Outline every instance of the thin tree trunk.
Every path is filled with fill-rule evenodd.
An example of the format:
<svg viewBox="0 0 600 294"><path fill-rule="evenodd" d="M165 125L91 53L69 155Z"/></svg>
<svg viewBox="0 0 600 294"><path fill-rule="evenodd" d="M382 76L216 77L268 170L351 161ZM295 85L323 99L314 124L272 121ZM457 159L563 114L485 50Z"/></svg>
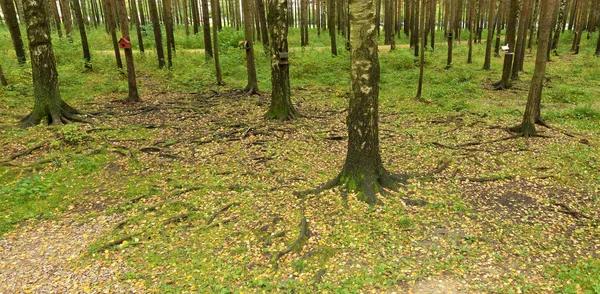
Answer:
<svg viewBox="0 0 600 294"><path fill-rule="evenodd" d="M138 93L136 80L136 76L133 57L132 48L126 48L124 49L127 67L128 83L129 92L128 97L126 100L128 102L140 102L141 100ZM119 14L120 24L122 34L124 39L130 41L129 29L129 25L127 15L125 0L117 0L117 10Z"/></svg>
<svg viewBox="0 0 600 294"><path fill-rule="evenodd" d="M262 40L262 41L264 48L268 49L269 45L269 42L268 29L265 11L265 8L263 0L256 0L256 9L258 10L258 14L260 22L260 26L262 33L261 32Z"/></svg>
<svg viewBox="0 0 600 294"><path fill-rule="evenodd" d="M417 99L421 99L423 85L424 73L424 67L425 59L424 55L425 51L425 43L427 38L426 34L426 30L423 29L425 20L425 6L426 0L421 0L421 11L419 23L420 23L421 31L421 41L422 47L421 45L420 67L419 80L417 93L416 97Z"/></svg>
<svg viewBox="0 0 600 294"><path fill-rule="evenodd" d="M109 32L110 33L113 46L113 50L115 54L116 63L119 70L122 70L123 66L117 37L116 32L116 26L115 22L114 9L112 9L112 5L114 5L113 0L108 0L104 2L105 9L104 9Z"/></svg>
<svg viewBox="0 0 600 294"><path fill-rule="evenodd" d="M70 0L60 0L61 12L62 19L65 27L65 31L68 38L70 38L72 30L72 22L69 3Z"/></svg>
<svg viewBox="0 0 600 294"><path fill-rule="evenodd" d="M492 45L495 26L494 23L494 18L496 7L496 0L490 0L490 4L488 12L488 33L486 41L486 50L484 63L483 68L485 70L490 70L491 61Z"/></svg>
<svg viewBox="0 0 600 294"><path fill-rule="evenodd" d="M0 81L3 86L7 86L8 84L8 83L5 76L1 66L0 64Z"/></svg>
<svg viewBox="0 0 600 294"><path fill-rule="evenodd" d="M219 55L218 30L219 32L218 24L214 24L212 28L213 38L213 53L215 68L215 73L218 86L224 85L220 65ZM218 9L211 9L213 19L219 18ZM218 8L218 3L217 5L218 0L211 0L211 7Z"/></svg>
<svg viewBox="0 0 600 294"><path fill-rule="evenodd" d="M335 21L335 1L337 0L326 0L328 4L327 15L328 21L327 19L327 24L329 32L331 45L331 52L333 56L337 56L336 34Z"/></svg>
<svg viewBox="0 0 600 294"><path fill-rule="evenodd" d="M12 39L18 62L21 64L26 64L26 55L17 18L16 10L15 9L13 0L0 0L1 7L4 14L6 23L9 29L10 34Z"/></svg>
<svg viewBox="0 0 600 294"><path fill-rule="evenodd" d="M143 42L143 37L138 14L138 10L136 4L136 0L131 0L131 7L133 18L136 26L137 40L138 38L139 48L140 52L144 53L145 52Z"/></svg>
<svg viewBox="0 0 600 294"><path fill-rule="evenodd" d="M528 19L530 15L529 9L531 0L523 0L520 14L519 18L518 33L513 64L511 72L511 80L519 80L519 72L521 68L521 64L525 61L524 60L526 45L526 40L528 24Z"/></svg>
<svg viewBox="0 0 600 294"><path fill-rule="evenodd" d="M148 0L149 12L153 28L155 40L157 57L158 59L159 68L162 69L165 65L165 60L162 41L162 36L156 0Z"/></svg>
<svg viewBox="0 0 600 294"><path fill-rule="evenodd" d="M200 0L202 5L203 32L205 51L205 56L207 61L213 58L213 53L211 37L211 29L209 12L208 5L208 1L211 1L209 0ZM214 22L213 25L215 25Z"/></svg>
<svg viewBox="0 0 600 294"><path fill-rule="evenodd" d="M494 84L495 90L507 89L511 87L511 81L510 77L511 73L514 56L515 48L516 31L518 8L518 0L510 0L508 8L509 14L507 24L507 31L506 38L509 49L505 56L502 77L500 81Z"/></svg>
<svg viewBox="0 0 600 294"><path fill-rule="evenodd" d="M506 0L503 1L501 0L499 2L496 20L496 39L495 48L494 53L495 51L495 57L500 57L500 53L499 52L500 48L500 44L502 32L502 26L504 17L503 12L506 7L505 3L507 3Z"/></svg>
<svg viewBox="0 0 600 294"><path fill-rule="evenodd" d="M248 77L248 83L244 90L248 95L257 94L259 90L258 87L257 76L254 57L254 48L252 38L253 34L252 29L250 5L246 0L242 2L244 13L244 31L246 42L246 58Z"/></svg>
<svg viewBox="0 0 600 294"><path fill-rule="evenodd" d="M522 124L509 130L520 133L525 137L534 136L536 135L535 123L543 123L540 114L541 98L543 87L543 83L545 79L545 75L547 60L547 52L549 48L550 38L550 34L552 30L551 26L556 0L546 0L546 5L542 5L542 11L540 23L540 36L538 39L538 44L535 68L532 80L530 84L530 88L526 107Z"/></svg>
<svg viewBox="0 0 600 294"><path fill-rule="evenodd" d="M468 19L468 28L469 32L468 47L468 54L467 63L470 64L472 63L473 43L473 35L475 34L474 23L474 19L475 9L477 0L470 0L470 3L468 9L469 14ZM483 0L479 0L480 2Z"/></svg>
<svg viewBox="0 0 600 294"><path fill-rule="evenodd" d="M174 35L173 19L171 7L171 0L163 0L164 18L167 46L167 66L170 70L172 67L172 61L173 51L175 50Z"/></svg>
<svg viewBox="0 0 600 294"><path fill-rule="evenodd" d="M59 38L62 38L62 30L60 16L58 12L58 8L57 7L55 1L50 1L49 6L50 4L50 9L53 16L56 29ZM11 1L9 0L0 0L0 4L3 1ZM4 8L3 11L5 11Z"/></svg>
<svg viewBox="0 0 600 294"><path fill-rule="evenodd" d="M71 0L72 6L73 4L73 9L75 16L80 34L84 59L85 61L85 68L92 69L90 49L89 48L86 32L85 25L82 14L80 5L79 0Z"/></svg>
<svg viewBox="0 0 600 294"><path fill-rule="evenodd" d="M183 18L183 22L186 36L189 36L189 24L188 11L187 0L182 0Z"/></svg>

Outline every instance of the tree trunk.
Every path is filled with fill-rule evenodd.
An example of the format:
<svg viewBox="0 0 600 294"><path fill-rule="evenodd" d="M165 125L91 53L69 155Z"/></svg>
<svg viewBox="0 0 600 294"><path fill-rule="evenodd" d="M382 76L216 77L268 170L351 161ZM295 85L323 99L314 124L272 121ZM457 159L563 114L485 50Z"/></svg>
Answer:
<svg viewBox="0 0 600 294"><path fill-rule="evenodd" d="M288 0L270 0L268 6L268 17L271 48L271 76L272 84L271 103L268 111L265 115L266 118L282 120L289 120L295 118L298 114L294 106L291 101L291 93L289 77L288 48Z"/></svg>
<svg viewBox="0 0 600 294"><path fill-rule="evenodd" d="M514 56L515 48L516 30L517 16L519 8L518 5L518 0L510 0L508 8L509 14L507 24L507 29L506 38L509 49L505 56L502 76L501 80L493 85L496 90L508 89L512 86L510 77L511 73Z"/></svg>
<svg viewBox="0 0 600 294"><path fill-rule="evenodd" d="M172 59L173 51L175 50L173 20L171 5L171 0L163 0L163 6L164 18L163 16L165 26L167 46L167 66L170 70L172 67Z"/></svg>
<svg viewBox="0 0 600 294"><path fill-rule="evenodd" d="M453 33L451 29L448 32L448 37L447 35L448 41L448 47L447 60L447 64L445 68L448 69L450 68L452 64L453 50Z"/></svg>
<svg viewBox="0 0 600 294"><path fill-rule="evenodd" d="M500 53L499 52L500 48L500 44L503 20L504 17L503 12L506 6L505 5L506 1L499 1L498 9L497 13L496 22L496 40L494 52L495 52L495 57L500 57Z"/></svg>
<svg viewBox="0 0 600 294"><path fill-rule="evenodd" d="M74 121L81 121L74 116L78 112L63 101L61 97L58 82L58 73L56 69L56 63L50 37L50 28L49 19L46 10L46 0L24 0L24 11L27 29L27 34L29 41L29 47L32 69L32 76L35 101L33 111L21 121L20 126L24 128L30 127L39 124L43 118L47 118L48 124L55 125L60 125Z"/></svg>
<svg viewBox="0 0 600 294"><path fill-rule="evenodd" d="M559 43L560 33L564 30L565 22L565 16L566 0L560 0L558 16L557 22L553 39L551 46L551 49L557 54L558 45Z"/></svg>
<svg viewBox="0 0 600 294"><path fill-rule="evenodd" d="M535 123L543 123L540 116L541 97L545 75L547 60L547 52L549 47L550 35L552 28L551 26L556 0L546 0L546 5L542 5L542 12L540 22L540 35L538 39L538 44L535 68L530 87L525 113L521 125L511 128L510 130L521 134L526 137L535 136L536 134Z"/></svg>
<svg viewBox="0 0 600 294"><path fill-rule="evenodd" d="M84 59L85 61L85 68L92 69L91 61L91 57L88 42L86 32L85 25L82 14L80 5L79 0L72 0L73 10L80 34Z"/></svg>
<svg viewBox="0 0 600 294"><path fill-rule="evenodd" d="M113 46L113 50L115 54L116 63L118 68L120 71L123 67L118 41L116 34L116 26L115 22L114 9L111 7L114 5L113 0L108 0L104 2L105 9L104 9L109 32Z"/></svg>
<svg viewBox="0 0 600 294"><path fill-rule="evenodd" d="M490 4L488 14L488 33L486 43L486 50L484 63L483 68L485 70L490 70L491 60L491 55L493 38L495 26L494 23L494 18L496 7L496 1L494 0L490 0Z"/></svg>
<svg viewBox="0 0 600 294"><path fill-rule="evenodd" d="M2 85L3 86L7 86L8 84L8 83L5 76L1 66L0 64L0 82Z"/></svg>
<svg viewBox="0 0 600 294"><path fill-rule="evenodd" d="M262 42L265 49L268 50L269 44L268 30L264 4L263 0L256 0L256 9L258 10L258 14L260 22L260 27L262 32L261 34L262 38Z"/></svg>
<svg viewBox="0 0 600 294"><path fill-rule="evenodd" d="M51 12L53 15L55 25L59 38L62 38L62 30L60 17L58 11L58 9L55 2L54 1L50 1L49 5L50 5ZM6 0L0 0L0 4L3 1L8 1Z"/></svg>
<svg viewBox="0 0 600 294"><path fill-rule="evenodd" d="M597 45L596 52L595 50L595 55L598 57L600 57L600 33L599 35Z"/></svg>
<svg viewBox="0 0 600 294"><path fill-rule="evenodd" d="M337 56L336 34L335 21L335 1L337 0L326 0L328 5L327 12L327 25L330 37L331 45L331 52L333 56Z"/></svg>
<svg viewBox="0 0 600 294"><path fill-rule="evenodd" d="M584 29L585 26L587 22L587 13L589 4L589 0L580 0L581 2L579 16L579 20L577 25L575 39L573 44L574 48L571 50L575 50L575 54L579 54L581 39Z"/></svg>
<svg viewBox="0 0 600 294"><path fill-rule="evenodd" d="M205 56L207 61L213 58L213 53L211 37L211 29L209 12L208 5L208 1L211 1L209 0L199 0L201 1L202 9L203 31L204 42L205 50Z"/></svg>
<svg viewBox="0 0 600 294"><path fill-rule="evenodd" d="M511 80L519 80L519 74L521 66L524 61L525 52L526 46L526 39L527 35L528 21L530 14L530 0L523 0L522 3L521 11L519 15L518 35L516 45L515 52L511 74Z"/></svg>
<svg viewBox="0 0 600 294"><path fill-rule="evenodd" d="M253 34L252 30L251 15L249 4L246 0L242 2L244 14L244 31L246 42L247 42L245 50L246 52L246 57L248 77L248 83L244 90L248 95L257 94L259 90L258 87L256 70L254 56L254 48L252 38Z"/></svg>
<svg viewBox="0 0 600 294"><path fill-rule="evenodd" d="M60 0L61 12L62 19L65 27L65 31L68 38L70 38L72 30L72 22L69 3L70 0Z"/></svg>
<svg viewBox="0 0 600 294"><path fill-rule="evenodd" d="M421 98L423 85L424 73L424 67L425 59L424 55L425 51L425 43L427 38L426 34L426 30L423 29L425 20L425 1L427 0L421 0L421 11L419 23L420 23L421 31L421 45L420 68L418 88L416 98L419 99Z"/></svg>
<svg viewBox="0 0 600 294"><path fill-rule="evenodd" d="M138 38L139 48L140 52L144 53L145 52L143 42L143 37L141 28L140 23L137 6L136 4L136 0L131 0L131 7L133 18L136 26L137 40ZM184 0L184 4L185 2L185 0Z"/></svg>
<svg viewBox="0 0 600 294"><path fill-rule="evenodd" d="M162 69L165 65L165 60L162 41L162 36L156 0L148 0L149 12L153 28L155 40L157 57L158 59L159 68Z"/></svg>
<svg viewBox="0 0 600 294"><path fill-rule="evenodd" d="M220 66L218 42L218 33L219 29L218 24L214 24L212 28L213 30L213 53L216 79L219 86L224 85ZM219 17L219 13L218 9L211 9L212 17L213 19L217 19ZM217 4L218 0L211 0L211 7L219 8Z"/></svg>
<svg viewBox="0 0 600 294"><path fill-rule="evenodd" d="M189 22L188 13L187 0L182 0L183 18L183 22L186 36L189 36Z"/></svg>
<svg viewBox="0 0 600 294"><path fill-rule="evenodd" d="M470 3L468 9L469 14L468 19L468 28L469 32L468 47L468 54L467 63L470 64L472 63L473 41L473 35L475 34L474 23L474 19L475 9L477 0L470 0ZM478 0L481 1L483 0Z"/></svg>
<svg viewBox="0 0 600 294"><path fill-rule="evenodd" d="M0 0L1 7L4 14L5 20L9 30L13 43L17 58L20 64L25 64L26 60L26 55L17 18L16 10L15 9L13 0Z"/></svg>
<svg viewBox="0 0 600 294"><path fill-rule="evenodd" d="M140 102L141 100L138 93L137 87L135 70L132 49L130 48L125 48L124 50L126 59L128 80L128 85L129 91L128 98L125 100L128 102ZM129 26L126 7L125 0L117 0L117 10L119 14L120 24L122 35L124 39L130 41Z"/></svg>

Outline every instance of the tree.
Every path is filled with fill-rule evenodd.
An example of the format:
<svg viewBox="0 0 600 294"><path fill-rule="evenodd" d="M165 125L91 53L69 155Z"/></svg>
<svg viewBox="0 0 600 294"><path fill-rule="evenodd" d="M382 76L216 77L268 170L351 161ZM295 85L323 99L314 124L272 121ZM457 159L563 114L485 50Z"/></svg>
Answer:
<svg viewBox="0 0 600 294"><path fill-rule="evenodd" d="M484 63L483 68L485 70L490 70L492 44L495 26L494 25L494 15L496 7L496 1L494 0L490 0L490 5L488 13L488 31L486 43L486 50Z"/></svg>
<svg viewBox="0 0 600 294"><path fill-rule="evenodd" d="M421 10L419 22L421 33L421 48L420 65L419 80L417 93L416 98L420 100L423 86L424 72L424 66L425 60L424 56L425 52L425 43L427 39L426 32L423 28L425 19L425 8L424 10L426 0L421 0ZM414 4L418 5L418 2Z"/></svg>
<svg viewBox="0 0 600 294"><path fill-rule="evenodd" d="M68 38L70 39L72 30L72 20L70 11L69 2L71 0L60 0L59 3L60 3L61 13L62 20L64 24L67 37Z"/></svg>
<svg viewBox="0 0 600 294"><path fill-rule="evenodd" d="M80 5L79 0L72 0L73 9L77 23L80 35L85 63L85 68L92 69L91 60L91 56L88 43L85 26Z"/></svg>
<svg viewBox="0 0 600 294"><path fill-rule="evenodd" d="M213 24L213 53L215 68L215 72L217 81L217 85L224 85L222 78L221 68L220 68L218 36L219 26L218 24ZM217 5L218 0L211 0L211 10L213 21L220 17L218 9L218 3ZM208 0L203 0L206 1Z"/></svg>
<svg viewBox="0 0 600 294"><path fill-rule="evenodd" d="M105 16L109 33L111 36L112 43L118 69L121 70L123 67L118 42L116 34L116 24L113 6L114 6L113 0L106 0L108 1L103 1L104 5Z"/></svg>
<svg viewBox="0 0 600 294"><path fill-rule="evenodd" d="M137 7L136 0L131 0L131 6L132 15L134 22L136 26L136 31L138 42L139 51L143 53L144 53L144 49L142 31L141 29L139 16ZM184 0L183 3L187 2ZM188 33L187 30L186 33Z"/></svg>
<svg viewBox="0 0 600 294"><path fill-rule="evenodd" d="M141 101L138 92L137 87L135 70L133 56L131 48L124 48L125 54L127 67L128 83L129 92L128 97L126 100L128 102L137 102ZM130 41L129 27L126 7L125 0L117 0L117 8L119 15L120 25L123 39Z"/></svg>
<svg viewBox="0 0 600 294"><path fill-rule="evenodd" d="M49 125L60 125L81 120L73 115L79 113L62 100L60 93L58 82L58 75L50 34L50 24L46 9L47 0L23 0L30 55L31 61L35 103L31 113L21 120L20 126L24 128L30 127L38 124L46 117Z"/></svg>
<svg viewBox="0 0 600 294"><path fill-rule="evenodd" d="M511 88L511 81L510 77L512 68L515 46L517 16L519 8L518 0L510 0L507 4L509 5L508 8L509 13L508 17L506 38L509 49L505 56L502 75L501 80L493 84L494 88L497 90L507 89Z"/></svg>
<svg viewBox="0 0 600 294"><path fill-rule="evenodd" d="M267 51L269 46L269 41L267 23L266 19L265 8L263 0L256 0L256 9L258 12L258 17L259 17L261 33L263 45L265 49L265 51Z"/></svg>
<svg viewBox="0 0 600 294"><path fill-rule="evenodd" d="M547 53L550 41L550 33L552 29L552 17L554 9L557 0L545 0L545 5L541 5L542 11L540 22L540 27L537 52L535 68L531 83L525 112L522 123L515 127L510 128L511 131L518 133L525 137L536 136L535 124L540 124L547 125L541 118L540 110L541 102L541 97L545 75L547 60Z"/></svg>
<svg viewBox="0 0 600 294"><path fill-rule="evenodd" d="M164 67L165 63L164 53L163 49L162 40L162 36L159 19L157 6L156 5L156 0L148 0L148 7L154 33L156 47L156 51L160 70Z"/></svg>
<svg viewBox="0 0 600 294"><path fill-rule="evenodd" d="M172 67L172 57L173 53L172 53L175 49L173 26L173 19L171 5L171 0L163 0L163 17L165 26L167 46L167 65L170 70Z"/></svg>
<svg viewBox="0 0 600 294"><path fill-rule="evenodd" d="M600 33L599 35L597 45L596 52L595 50L595 55L598 57L600 57Z"/></svg>
<svg viewBox="0 0 600 294"><path fill-rule="evenodd" d="M244 21L245 45L246 56L248 77L248 83L244 90L248 95L250 95L258 93L258 89L257 76L254 57L253 34L250 10L249 3L246 1L242 1L243 8L244 14Z"/></svg>
<svg viewBox="0 0 600 294"><path fill-rule="evenodd" d="M5 76L1 66L0 64L0 82L3 86L7 86L8 84L8 83Z"/></svg>
<svg viewBox="0 0 600 294"><path fill-rule="evenodd" d="M3 12L5 19L7 25L11 36L18 61L20 64L24 64L26 61L26 56L20 31L15 8L13 0L0 0L0 6Z"/></svg>
<svg viewBox="0 0 600 294"><path fill-rule="evenodd" d="M205 57L207 61L213 57L212 43L211 39L210 24L210 19L208 5L208 1L210 0L199 0L201 1L202 9L203 31L204 42L205 52Z"/></svg>
<svg viewBox="0 0 600 294"><path fill-rule="evenodd" d="M367 203L372 206L380 202L376 194L382 192L384 188L395 188L397 181L402 180L399 176L390 174L384 167L381 158L379 144L379 124L378 104L380 73L380 66L378 56L377 30L375 22L376 6L374 0L351 0L350 5L351 77L351 93L349 101L349 112L347 117L348 143L346 158L342 169L338 176L328 183L317 189L305 193L317 193L325 189L341 186L347 190L358 194L358 199Z"/></svg>
<svg viewBox="0 0 600 294"><path fill-rule="evenodd" d="M331 43L331 52L333 56L337 56L336 34L335 21L335 0L326 0L328 5L327 12L327 25L330 37Z"/></svg>
<svg viewBox="0 0 600 294"><path fill-rule="evenodd" d="M519 80L519 71L521 70L524 59L526 47L527 28L528 26L530 14L530 4L531 0L523 0L521 10L519 17L518 33L514 57L511 74L511 80Z"/></svg>
<svg viewBox="0 0 600 294"><path fill-rule="evenodd" d="M269 109L265 116L266 118L284 120L289 120L295 118L298 114L291 101L291 94L289 76L288 51L288 0L270 0L268 6L268 18L271 48L271 76L272 86L271 101Z"/></svg>

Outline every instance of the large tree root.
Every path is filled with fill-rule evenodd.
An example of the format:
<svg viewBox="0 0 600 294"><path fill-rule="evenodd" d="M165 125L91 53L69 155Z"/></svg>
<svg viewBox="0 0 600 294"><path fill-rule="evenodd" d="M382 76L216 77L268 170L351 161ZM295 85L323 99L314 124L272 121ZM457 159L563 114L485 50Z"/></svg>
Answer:
<svg viewBox="0 0 600 294"><path fill-rule="evenodd" d="M492 84L492 86L494 89L495 90L507 90L511 88L510 84L502 80Z"/></svg>
<svg viewBox="0 0 600 294"><path fill-rule="evenodd" d="M299 250L303 247L305 243L308 238L308 223L303 213L302 215L300 226L300 230L298 238L291 244L285 249L276 253L273 258L273 268L275 272L278 268L278 263L280 258L286 254L287 254L294 250Z"/></svg>
<svg viewBox="0 0 600 294"><path fill-rule="evenodd" d="M243 90L244 93L248 96L256 95L260 95L260 93L258 87L256 86L250 87L252 86L246 86Z"/></svg>
<svg viewBox="0 0 600 294"><path fill-rule="evenodd" d="M22 128L28 128L40 124L43 118L46 117L47 119L48 125L59 125L68 124L76 122L92 124L91 122L81 118L74 116L77 114L81 114L81 113L67 104L62 102L61 106L57 109L53 110L49 110L44 113L37 112L35 111L28 115L22 119L19 125Z"/></svg>

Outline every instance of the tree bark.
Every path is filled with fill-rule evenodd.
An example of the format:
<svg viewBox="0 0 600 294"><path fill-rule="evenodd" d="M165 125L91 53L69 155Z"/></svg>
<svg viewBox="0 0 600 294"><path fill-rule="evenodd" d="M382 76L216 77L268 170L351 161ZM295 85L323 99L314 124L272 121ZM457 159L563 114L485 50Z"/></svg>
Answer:
<svg viewBox="0 0 600 294"><path fill-rule="evenodd" d="M90 49L89 48L86 32L85 25L82 14L80 5L79 0L72 0L73 9L77 23L79 31L80 31L80 35L85 63L85 68L92 69Z"/></svg>
<svg viewBox="0 0 600 294"><path fill-rule="evenodd" d="M116 34L116 27L114 11L113 6L115 0L108 0L103 2L105 6L104 9L109 32L110 33L113 46L113 50L115 54L116 63L119 70L121 70L123 67L118 41Z"/></svg>
<svg viewBox="0 0 600 294"><path fill-rule="evenodd" d="M294 106L291 101L291 93L289 75L289 67L287 55L288 53L288 0L270 0L268 6L268 15L271 49L271 78L272 84L271 103L268 112L264 115L267 119L290 120L296 117L298 114Z"/></svg>
<svg viewBox="0 0 600 294"><path fill-rule="evenodd" d="M327 12L327 25L330 37L331 47L331 52L333 56L337 56L336 34L335 21L335 1L337 0L326 0L328 5Z"/></svg>
<svg viewBox="0 0 600 294"><path fill-rule="evenodd" d="M71 0L60 0L61 14L63 22L65 27L65 31L68 38L70 38L72 30L72 20L70 10L69 1Z"/></svg>
<svg viewBox="0 0 600 294"><path fill-rule="evenodd" d="M426 34L426 30L423 29L425 20L425 8L424 10L426 0L421 0L421 11L419 23L420 23L421 31L421 45L420 68L418 88L416 98L419 99L421 98L423 85L424 74L424 70L425 56L424 58L425 50L425 43L427 38Z"/></svg>
<svg viewBox="0 0 600 294"><path fill-rule="evenodd" d="M505 56L502 76L501 80L493 85L496 90L508 89L512 86L510 77L511 73L514 56L515 48L516 31L517 19L518 10L519 10L518 4L518 0L510 0L508 8L509 13L508 17L506 39L509 49Z"/></svg>
<svg viewBox="0 0 600 294"><path fill-rule="evenodd" d="M530 4L531 0L523 0L522 3L521 11L519 15L518 35L516 45L514 59L511 72L511 80L519 80L519 73L521 69L521 66L524 61L525 52L526 46L526 40L527 34L528 22L530 15Z"/></svg>
<svg viewBox="0 0 600 294"><path fill-rule="evenodd" d="M558 45L561 32L564 30L565 22L565 16L566 0L560 0L558 16L557 23L555 28L555 32L553 38L552 44L551 45L551 49L557 54Z"/></svg>
<svg viewBox="0 0 600 294"><path fill-rule="evenodd" d="M21 64L25 64L26 60L26 55L20 31L15 8L13 0L0 0L1 7L12 39L18 62Z"/></svg>
<svg viewBox="0 0 600 294"><path fill-rule="evenodd" d="M140 102L141 100L138 93L137 87L135 70L132 49L130 48L125 48L124 50L126 59L128 80L128 86L129 90L128 97L126 100L128 102ZM119 14L120 24L122 35L124 39L130 41L129 26L126 7L125 0L117 0L117 10Z"/></svg>
<svg viewBox="0 0 600 294"><path fill-rule="evenodd" d="M219 86L224 85L220 66L218 36L219 27L218 24L214 24L212 28L213 28L213 53L216 79ZM219 17L219 13L218 9L211 9L212 17L213 19L217 19ZM211 0L211 7L219 8L217 4L218 0Z"/></svg>
<svg viewBox="0 0 600 294"><path fill-rule="evenodd" d="M262 38L262 42L265 49L265 51L267 51L269 46L269 42L268 29L266 17L265 8L263 0L256 0L256 9L258 10L258 14L260 22L260 28L262 32L261 34Z"/></svg>
<svg viewBox="0 0 600 294"><path fill-rule="evenodd" d="M8 83L5 76L1 66L0 64L0 82L2 85L3 86L7 86L8 84Z"/></svg>
<svg viewBox="0 0 600 294"><path fill-rule="evenodd" d="M208 6L208 0L201 0L202 9L203 31L204 42L205 50L205 56L207 61L213 58L213 53L211 37L211 28L209 11Z"/></svg>
<svg viewBox="0 0 600 294"><path fill-rule="evenodd" d="M248 83L244 90L248 95L257 94L259 90L258 88L256 68L255 65L253 40L253 35L251 19L251 14L249 4L246 0L242 2L244 13L244 31L246 42L247 42L245 50L246 52L246 58L248 78Z"/></svg>
<svg viewBox="0 0 600 294"><path fill-rule="evenodd" d="M30 127L39 124L43 118L47 118L49 125L60 125L74 121L81 121L74 116L78 112L62 100L59 89L55 58L51 42L49 19L46 10L46 0L24 0L24 10L32 69L32 76L35 101L33 111L20 122L20 126L24 128Z"/></svg>
<svg viewBox="0 0 600 294"><path fill-rule="evenodd" d="M494 23L494 18L496 7L496 1L494 0L490 0L490 4L488 14L488 33L486 43L486 50L484 63L483 68L485 70L490 70L491 61L492 45L495 26Z"/></svg>
<svg viewBox="0 0 600 294"><path fill-rule="evenodd" d="M58 11L58 9L55 2L54 1L50 1L49 5L50 5L51 12L53 15L55 25L59 38L62 38L62 30L60 17ZM0 0L0 4L1 2L2 1L7 1L5 0Z"/></svg>
<svg viewBox="0 0 600 294"><path fill-rule="evenodd" d="M167 46L167 66L170 70L172 67L172 61L173 51L175 50L174 35L173 18L171 6L171 0L163 0L163 9L164 15L163 17L165 26Z"/></svg>
<svg viewBox="0 0 600 294"><path fill-rule="evenodd" d="M149 12L153 28L155 40L157 57L158 59L159 68L162 69L165 65L165 60L162 41L162 36L156 0L148 0Z"/></svg>
<svg viewBox="0 0 600 294"><path fill-rule="evenodd" d="M468 54L467 63L470 64L472 63L473 41L474 36L472 36L476 33L474 27L474 17L476 4L477 0L470 0L470 3L468 9L469 16L468 17L468 27L469 31L468 48ZM481 1L483 0L478 0Z"/></svg>
<svg viewBox="0 0 600 294"><path fill-rule="evenodd" d="M541 97L545 75L547 60L547 53L550 41L551 26L556 0L546 0L544 5L542 5L542 11L540 23L540 35L538 39L538 44L535 68L530 88L525 113L521 125L511 128L510 130L521 134L526 137L535 136L536 134L535 123L543 123L540 115Z"/></svg>
<svg viewBox="0 0 600 294"><path fill-rule="evenodd" d="M131 8L133 17L136 27L136 32L139 45L138 45L140 52L144 53L145 51L143 43L143 38L138 11L136 1L138 0L131 0ZM185 2L185 0L184 0L184 4Z"/></svg>

